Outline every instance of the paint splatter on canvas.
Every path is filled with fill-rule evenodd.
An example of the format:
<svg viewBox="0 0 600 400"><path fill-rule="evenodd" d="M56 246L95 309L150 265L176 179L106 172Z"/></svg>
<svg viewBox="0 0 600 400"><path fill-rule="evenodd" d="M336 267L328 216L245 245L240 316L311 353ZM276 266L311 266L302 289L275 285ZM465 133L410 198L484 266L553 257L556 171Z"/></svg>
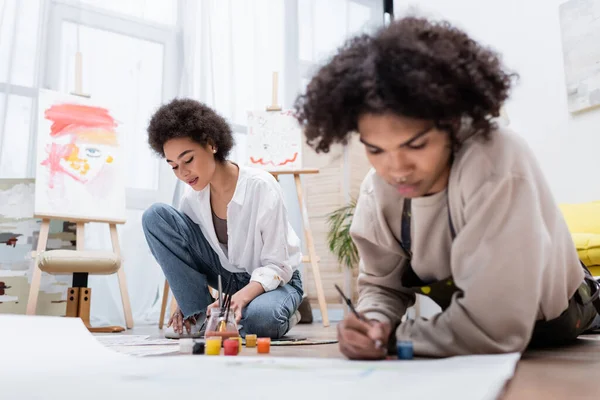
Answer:
<svg viewBox="0 0 600 400"><path fill-rule="evenodd" d="M262 111L253 111L248 113L247 165L270 170L285 169L302 169L302 139L301 128L293 116L291 111L272 112Z"/></svg>
<svg viewBox="0 0 600 400"><path fill-rule="evenodd" d="M35 181L31 179L2 179L0 183L0 313L6 313L25 314L33 266L33 259L30 254L37 248L41 220L33 217L35 192ZM42 273L41 285L38 303L38 314L47 315L65 315L66 291L71 283L71 276L58 276ZM74 250L76 245L75 224L58 220L51 221L47 249L69 249Z"/></svg>
<svg viewBox="0 0 600 400"><path fill-rule="evenodd" d="M119 124L111 112L105 108L92 104L90 100L79 96L68 95L46 90L40 90L38 101L39 119L35 211L36 215L65 215L87 219L125 219L125 191L123 174L121 170L122 160L119 142Z"/></svg>

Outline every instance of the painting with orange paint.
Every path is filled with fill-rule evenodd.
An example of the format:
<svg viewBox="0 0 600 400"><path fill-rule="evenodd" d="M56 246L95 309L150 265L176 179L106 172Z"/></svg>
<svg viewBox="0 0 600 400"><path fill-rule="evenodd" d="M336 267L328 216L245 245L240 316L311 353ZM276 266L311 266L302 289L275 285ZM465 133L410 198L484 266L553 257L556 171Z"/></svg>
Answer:
<svg viewBox="0 0 600 400"><path fill-rule="evenodd" d="M38 122L35 214L40 215L63 215L91 219L125 219L125 192L123 167L119 136L120 124L112 111L101 105L95 104L88 98L60 93L48 90L40 90L38 101Z"/></svg>
<svg viewBox="0 0 600 400"><path fill-rule="evenodd" d="M269 170L302 169L302 136L301 129L291 111L248 111L247 165Z"/></svg>

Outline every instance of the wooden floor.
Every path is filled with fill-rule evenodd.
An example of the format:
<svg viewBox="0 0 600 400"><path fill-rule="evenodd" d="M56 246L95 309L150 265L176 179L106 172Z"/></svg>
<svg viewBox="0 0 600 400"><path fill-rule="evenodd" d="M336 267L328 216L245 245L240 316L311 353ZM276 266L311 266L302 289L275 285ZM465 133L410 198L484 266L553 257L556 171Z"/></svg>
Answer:
<svg viewBox="0 0 600 400"><path fill-rule="evenodd" d="M518 365L514 378L508 385L503 399L600 399L600 335L584 335L576 343L570 346L558 349L529 351L524 354Z"/></svg>
<svg viewBox="0 0 600 400"><path fill-rule="evenodd" d="M526 399L531 400L542 399L546 400L555 399L600 399L600 335L587 335L581 337L576 343L568 347L558 349L529 351L525 353L518 365L514 378L509 382L501 399L506 400ZM325 344L321 345L285 346L271 346L271 356L315 357L326 358L338 358L343 357L339 352L337 344ZM319 323L296 325L288 336L299 336L314 339L336 339L336 333L335 323L326 329ZM155 338L164 337L163 331L159 330L157 326L143 326L128 330L127 334L149 335ZM243 348L242 355L251 356L256 354L256 350Z"/></svg>

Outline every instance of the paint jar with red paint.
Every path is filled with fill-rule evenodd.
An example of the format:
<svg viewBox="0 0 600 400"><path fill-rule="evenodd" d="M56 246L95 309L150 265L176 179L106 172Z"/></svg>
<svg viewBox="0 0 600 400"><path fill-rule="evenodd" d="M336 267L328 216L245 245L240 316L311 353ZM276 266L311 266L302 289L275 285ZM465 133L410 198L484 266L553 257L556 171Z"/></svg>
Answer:
<svg viewBox="0 0 600 400"><path fill-rule="evenodd" d="M237 355L239 351L239 341L236 339L226 339L224 342L224 355Z"/></svg>

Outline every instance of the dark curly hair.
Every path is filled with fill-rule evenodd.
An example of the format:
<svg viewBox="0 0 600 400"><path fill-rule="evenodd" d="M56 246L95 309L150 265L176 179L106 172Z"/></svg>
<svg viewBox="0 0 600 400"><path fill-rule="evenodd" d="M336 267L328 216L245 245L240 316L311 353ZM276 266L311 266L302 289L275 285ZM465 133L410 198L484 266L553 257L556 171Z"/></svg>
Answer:
<svg viewBox="0 0 600 400"><path fill-rule="evenodd" d="M444 21L436 22L416 17L407 17L393 22L372 36L364 34L347 41L333 58L317 72L308 85L305 93L297 98L294 106L296 117L304 129L308 144L318 152L328 152L332 142L347 143L350 133L356 131L359 116L364 113L380 113L391 112L401 116L433 121L439 129L449 132L453 144L458 148L464 137L458 138L457 121L467 121L467 135L482 134L486 139L496 127L493 118L498 117L502 104L508 97L512 81L517 75L505 71L497 54L490 49L481 46L463 32Z"/></svg>
<svg viewBox="0 0 600 400"><path fill-rule="evenodd" d="M194 141L202 145L210 144L215 146L217 150L214 156L217 161L224 162L227 158L233 146L234 141L231 129L226 120L209 107L202 103L191 99L174 99L169 103L161 106L151 118L148 128L148 141L151 148L157 153L163 157L165 156L163 146L169 140L175 138L189 137Z"/></svg>

